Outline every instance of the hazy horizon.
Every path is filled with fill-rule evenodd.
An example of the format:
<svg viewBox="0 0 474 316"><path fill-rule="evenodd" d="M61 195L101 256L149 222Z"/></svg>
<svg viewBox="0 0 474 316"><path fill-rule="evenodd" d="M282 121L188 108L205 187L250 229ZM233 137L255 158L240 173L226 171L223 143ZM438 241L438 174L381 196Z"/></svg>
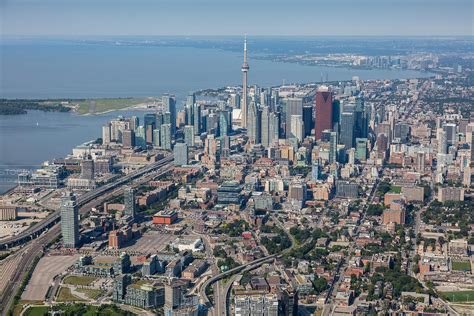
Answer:
<svg viewBox="0 0 474 316"><path fill-rule="evenodd" d="M473 36L473 3L468 0L388 0L384 1L368 0L353 1L347 0L336 0L329 2L310 0L296 0L289 2L281 0L240 1L196 0L138 0L134 1L118 0L2 0L0 3L2 36L226 36L248 34L254 36L424 36L432 37L457 36Z"/></svg>

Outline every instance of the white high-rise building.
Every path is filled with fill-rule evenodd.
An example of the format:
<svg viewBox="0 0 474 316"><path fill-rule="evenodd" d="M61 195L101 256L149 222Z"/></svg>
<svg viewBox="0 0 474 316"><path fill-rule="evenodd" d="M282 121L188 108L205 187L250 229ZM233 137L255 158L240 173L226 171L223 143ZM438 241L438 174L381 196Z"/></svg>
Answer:
<svg viewBox="0 0 474 316"><path fill-rule="evenodd" d="M61 214L61 232L63 240L63 247L68 248L75 248L79 246L79 228L78 209L76 201L76 197L70 192L66 192L62 197Z"/></svg>
<svg viewBox="0 0 474 316"><path fill-rule="evenodd" d="M291 138L295 138L300 142L302 142L304 138L304 125L303 120L301 115L292 115L291 118Z"/></svg>
<svg viewBox="0 0 474 316"><path fill-rule="evenodd" d="M447 141L446 130L445 132L442 128L438 128L440 129L437 129L437 134L438 150L438 154L446 154L447 152Z"/></svg>
<svg viewBox="0 0 474 316"><path fill-rule="evenodd" d="M102 137L103 145L106 145L110 143L111 141L111 126L109 122L102 127Z"/></svg>

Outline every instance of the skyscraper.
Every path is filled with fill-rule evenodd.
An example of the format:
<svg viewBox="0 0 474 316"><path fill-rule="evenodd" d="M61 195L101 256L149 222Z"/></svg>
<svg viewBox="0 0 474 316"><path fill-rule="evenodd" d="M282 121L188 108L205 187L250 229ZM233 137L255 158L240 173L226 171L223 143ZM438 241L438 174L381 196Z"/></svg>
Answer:
<svg viewBox="0 0 474 316"><path fill-rule="evenodd" d="M79 230L78 213L78 209L76 201L76 197L70 192L66 192L62 197L61 214L61 230L63 241L63 247L68 248L74 248L78 247L79 243Z"/></svg>
<svg viewBox="0 0 474 316"><path fill-rule="evenodd" d="M184 128L184 138L185 142L188 146L189 147L194 147L195 145L195 141L194 139L195 135L194 130L194 126L192 125L186 125Z"/></svg>
<svg viewBox="0 0 474 316"><path fill-rule="evenodd" d="M288 98L286 104L286 138L292 138L291 132L292 130L291 122L293 114L294 115L298 115L302 117L303 115L303 102L302 98ZM293 138L295 137L294 135Z"/></svg>
<svg viewBox="0 0 474 316"><path fill-rule="evenodd" d="M171 118L171 113L167 111L167 112L162 113L162 124L170 124L171 126L172 116Z"/></svg>
<svg viewBox="0 0 474 316"><path fill-rule="evenodd" d="M172 139L176 130L176 99L172 96L165 94L162 98L163 109L165 113L168 112L170 113L170 117L171 131L171 135Z"/></svg>
<svg viewBox="0 0 474 316"><path fill-rule="evenodd" d="M132 129L128 130L125 130L122 134L122 141L123 147L127 148L131 148L135 146L135 134L134 130L130 130Z"/></svg>
<svg viewBox="0 0 474 316"><path fill-rule="evenodd" d="M405 143L407 142L410 131L410 126L406 123L396 123L394 126L394 131L393 135L394 139L399 139L401 143Z"/></svg>
<svg viewBox="0 0 474 316"><path fill-rule="evenodd" d="M356 144L355 159L360 162L365 162L367 159L367 138L356 138Z"/></svg>
<svg viewBox="0 0 474 316"><path fill-rule="evenodd" d="M470 153L470 158L471 164L474 164L474 131L471 132L471 136Z"/></svg>
<svg viewBox="0 0 474 316"><path fill-rule="evenodd" d="M333 163L337 161L337 132L333 132L335 131L331 132L330 133L330 137L329 156L329 163Z"/></svg>
<svg viewBox="0 0 474 316"><path fill-rule="evenodd" d="M312 180L318 180L319 178L319 160L314 160L312 164L312 169L311 173L312 177Z"/></svg>
<svg viewBox="0 0 474 316"><path fill-rule="evenodd" d="M241 112L242 119L241 122L241 127L243 128L247 128L247 122L248 112L247 105L248 97L247 88L248 86L247 79L249 68L249 66L247 62L247 40L245 35L244 46L244 61L242 66L241 69L243 75L242 90Z"/></svg>
<svg viewBox="0 0 474 316"><path fill-rule="evenodd" d="M269 123L269 145L271 146L277 141L278 141L280 133L279 134L280 122L280 118L279 114L275 112L271 112L270 114Z"/></svg>
<svg viewBox="0 0 474 316"><path fill-rule="evenodd" d="M316 93L315 102L316 103L315 110L315 136L317 140L321 139L322 131L328 129L333 129L332 119L333 121L332 106L333 101L332 98L332 93L327 86L321 86Z"/></svg>
<svg viewBox="0 0 474 316"><path fill-rule="evenodd" d="M353 147L354 143L354 113L352 112L343 112L341 115L340 136L340 143L345 145L346 149L349 149Z"/></svg>
<svg viewBox="0 0 474 316"><path fill-rule="evenodd" d="M130 128L131 130L135 130L139 125L139 118L136 116L132 116L130 119Z"/></svg>
<svg viewBox="0 0 474 316"><path fill-rule="evenodd" d="M188 148L187 144L183 143L176 143L173 149L174 159L174 165L179 166L187 165L188 163Z"/></svg>
<svg viewBox="0 0 474 316"><path fill-rule="evenodd" d="M311 131L314 127L313 118L313 106L311 105L304 105L303 108L303 113L304 131L304 135L305 137L311 135Z"/></svg>
<svg viewBox="0 0 474 316"><path fill-rule="evenodd" d="M146 148L145 131L145 130L143 126L139 126L136 130L135 137L135 145L142 148Z"/></svg>
<svg viewBox="0 0 474 316"><path fill-rule="evenodd" d="M186 103L185 108L185 125L192 125L194 124L194 120L193 111L194 105L187 105Z"/></svg>
<svg viewBox="0 0 474 316"><path fill-rule="evenodd" d="M160 112L156 113L156 126L155 128L159 130L161 130L161 125L164 123L165 117L164 113L161 110Z"/></svg>
<svg viewBox="0 0 474 316"><path fill-rule="evenodd" d="M205 127L205 131L208 133L216 134L217 136L219 121L219 117L217 113L213 112L209 113L205 116L205 123L206 121Z"/></svg>
<svg viewBox="0 0 474 316"><path fill-rule="evenodd" d="M453 145L455 144L456 140L456 133L457 125L453 123L446 123L448 124L444 124L443 129L446 133L446 137L447 143L448 146Z"/></svg>
<svg viewBox="0 0 474 316"><path fill-rule="evenodd" d="M102 128L102 141L103 145L106 145L110 143L111 141L111 125L110 123L106 123Z"/></svg>
<svg viewBox="0 0 474 316"><path fill-rule="evenodd" d="M127 216L131 216L133 218L135 215L135 193L133 188L129 187L125 187L124 190L124 210L123 214Z"/></svg>
<svg viewBox="0 0 474 316"><path fill-rule="evenodd" d="M252 101L249 108L248 112L247 125L247 134L250 142L255 143L253 144L258 144L260 143L261 129L260 131L261 125L261 119L260 112L257 106L254 101Z"/></svg>
<svg viewBox="0 0 474 316"><path fill-rule="evenodd" d="M447 152L448 145L447 144L447 132L440 128L437 131L437 136L438 150L438 154L446 154Z"/></svg>
<svg viewBox="0 0 474 316"><path fill-rule="evenodd" d="M355 100L354 113L354 138L365 138L367 137L368 127L368 123L367 114L365 110L364 102L364 98L362 96L358 96Z"/></svg>
<svg viewBox="0 0 474 316"><path fill-rule="evenodd" d="M240 96L238 94L234 93L232 94L230 94L230 99L229 97L228 104L233 108L240 108L241 103L240 100Z"/></svg>
<svg viewBox="0 0 474 316"><path fill-rule="evenodd" d="M230 124L231 120L230 116L229 111L225 110L223 110L219 112L219 134L222 138L222 136L227 136L231 130L231 126L233 126Z"/></svg>
<svg viewBox="0 0 474 316"><path fill-rule="evenodd" d="M171 124L162 124L161 127L160 135L161 137L161 148L165 150L170 150L172 149L171 142Z"/></svg>
<svg viewBox="0 0 474 316"><path fill-rule="evenodd" d="M200 135L201 133L201 119L202 121L201 114L201 106L198 104L194 104L193 109L193 121L192 125L194 125L194 131L195 135Z"/></svg>
<svg viewBox="0 0 474 316"><path fill-rule="evenodd" d="M186 125L186 113L184 109L177 112L176 124L177 128L181 128L182 126Z"/></svg>
<svg viewBox="0 0 474 316"><path fill-rule="evenodd" d="M332 121L333 131L339 132L339 128L340 118L341 108L340 101L338 100L334 100L332 106Z"/></svg>
<svg viewBox="0 0 474 316"><path fill-rule="evenodd" d="M301 115L292 115L291 118L291 130L290 134L291 134L290 138L295 138L299 141L297 142L302 142L304 138L304 124Z"/></svg>
<svg viewBox="0 0 474 316"><path fill-rule="evenodd" d="M228 157L230 154L230 137L228 136L223 136L221 139L220 147L221 151L221 156L224 157Z"/></svg>
<svg viewBox="0 0 474 316"><path fill-rule="evenodd" d="M267 105L262 107L261 118L261 140L262 146L266 147L265 148L269 147L270 141L270 109Z"/></svg>
<svg viewBox="0 0 474 316"><path fill-rule="evenodd" d="M186 101L186 106L188 106L192 107L196 102L196 100L195 93L191 92L189 93L188 93Z"/></svg>
<svg viewBox="0 0 474 316"><path fill-rule="evenodd" d="M94 178L94 161L89 157L81 161L81 178L91 180L95 179Z"/></svg>
<svg viewBox="0 0 474 316"><path fill-rule="evenodd" d="M160 148L161 146L161 129L160 129L156 128L158 129L153 130L153 147L156 148Z"/></svg>
<svg viewBox="0 0 474 316"><path fill-rule="evenodd" d="M145 138L147 144L152 144L153 142L153 131L156 127L156 115L152 113L146 113L144 117Z"/></svg>
<svg viewBox="0 0 474 316"><path fill-rule="evenodd" d="M212 157L216 157L217 151L217 142L213 134L209 134L206 138L204 144L204 152L208 154L208 155Z"/></svg>

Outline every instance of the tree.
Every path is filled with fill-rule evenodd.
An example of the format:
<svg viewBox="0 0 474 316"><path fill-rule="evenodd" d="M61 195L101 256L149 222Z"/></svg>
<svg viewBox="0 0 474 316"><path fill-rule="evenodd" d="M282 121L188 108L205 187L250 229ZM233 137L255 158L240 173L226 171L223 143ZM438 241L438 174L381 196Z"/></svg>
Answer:
<svg viewBox="0 0 474 316"><path fill-rule="evenodd" d="M416 274L418 274L420 271L419 266L416 264L415 264L412 269L412 271Z"/></svg>
<svg viewBox="0 0 474 316"><path fill-rule="evenodd" d="M313 287L317 294L319 294L321 293L328 288L328 284L325 278L317 276L315 276L315 278L313 281Z"/></svg>

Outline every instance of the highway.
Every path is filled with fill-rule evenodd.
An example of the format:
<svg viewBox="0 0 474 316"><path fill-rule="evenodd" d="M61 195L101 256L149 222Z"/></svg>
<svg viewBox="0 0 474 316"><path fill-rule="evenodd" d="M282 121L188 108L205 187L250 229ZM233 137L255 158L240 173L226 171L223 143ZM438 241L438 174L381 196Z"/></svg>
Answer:
<svg viewBox="0 0 474 316"><path fill-rule="evenodd" d="M48 226L38 224L33 227L42 225L43 233L34 232L38 235L33 241L17 251L14 255L21 256L16 270L10 281L5 288L0 298L0 304L1 316L7 315L8 309L12 305L15 295L18 291L24 278L31 269L36 256L42 254L43 250L48 244L59 236L60 232L60 225L56 222L51 229L47 230ZM115 182L80 196L77 201L80 206L79 214L84 214L90 210L94 206L99 205L112 197L121 193L121 185L125 184L129 181L144 176L135 185L139 184L166 173L170 171L172 167L170 164L173 160L173 156L168 156L157 162L119 179ZM153 175L145 176L152 171ZM29 233L34 234L31 230ZM59 216L59 212L55 212ZM26 238L25 241L31 238Z"/></svg>
<svg viewBox="0 0 474 316"><path fill-rule="evenodd" d="M208 279L202 286L200 290L200 297L208 308L212 308L213 306L210 301L206 293L206 289L211 285L220 280L226 277L245 270L250 270L254 269L260 265L264 263L272 260L280 254L273 254L275 255L270 255L250 262L239 266L214 276ZM220 305L218 310L221 310Z"/></svg>
<svg viewBox="0 0 474 316"><path fill-rule="evenodd" d="M211 315L220 316L229 314L229 295L233 280L232 277L224 287L224 290L221 294L221 287L218 281L228 276L230 276L240 272L250 271L260 266L261 264L272 261L276 258L280 257L290 251L296 246L296 242L293 236L287 232L282 223L274 217L272 217L278 226L286 232L291 242L291 246L288 248L277 254L269 255L234 268L214 276L210 278L201 286L199 294L202 301L208 308ZM206 289L212 285L214 286L215 304L211 303L206 293Z"/></svg>
<svg viewBox="0 0 474 316"><path fill-rule="evenodd" d="M115 181L88 192L78 197L77 202L78 206L80 207L109 191L122 185L134 179L144 175L168 164L173 160L173 155L168 155L162 159L127 175L119 178ZM42 232L56 224L60 219L60 211L57 210L41 222L27 229L21 233L13 237L0 241L0 250L7 249L27 242L39 236Z"/></svg>

